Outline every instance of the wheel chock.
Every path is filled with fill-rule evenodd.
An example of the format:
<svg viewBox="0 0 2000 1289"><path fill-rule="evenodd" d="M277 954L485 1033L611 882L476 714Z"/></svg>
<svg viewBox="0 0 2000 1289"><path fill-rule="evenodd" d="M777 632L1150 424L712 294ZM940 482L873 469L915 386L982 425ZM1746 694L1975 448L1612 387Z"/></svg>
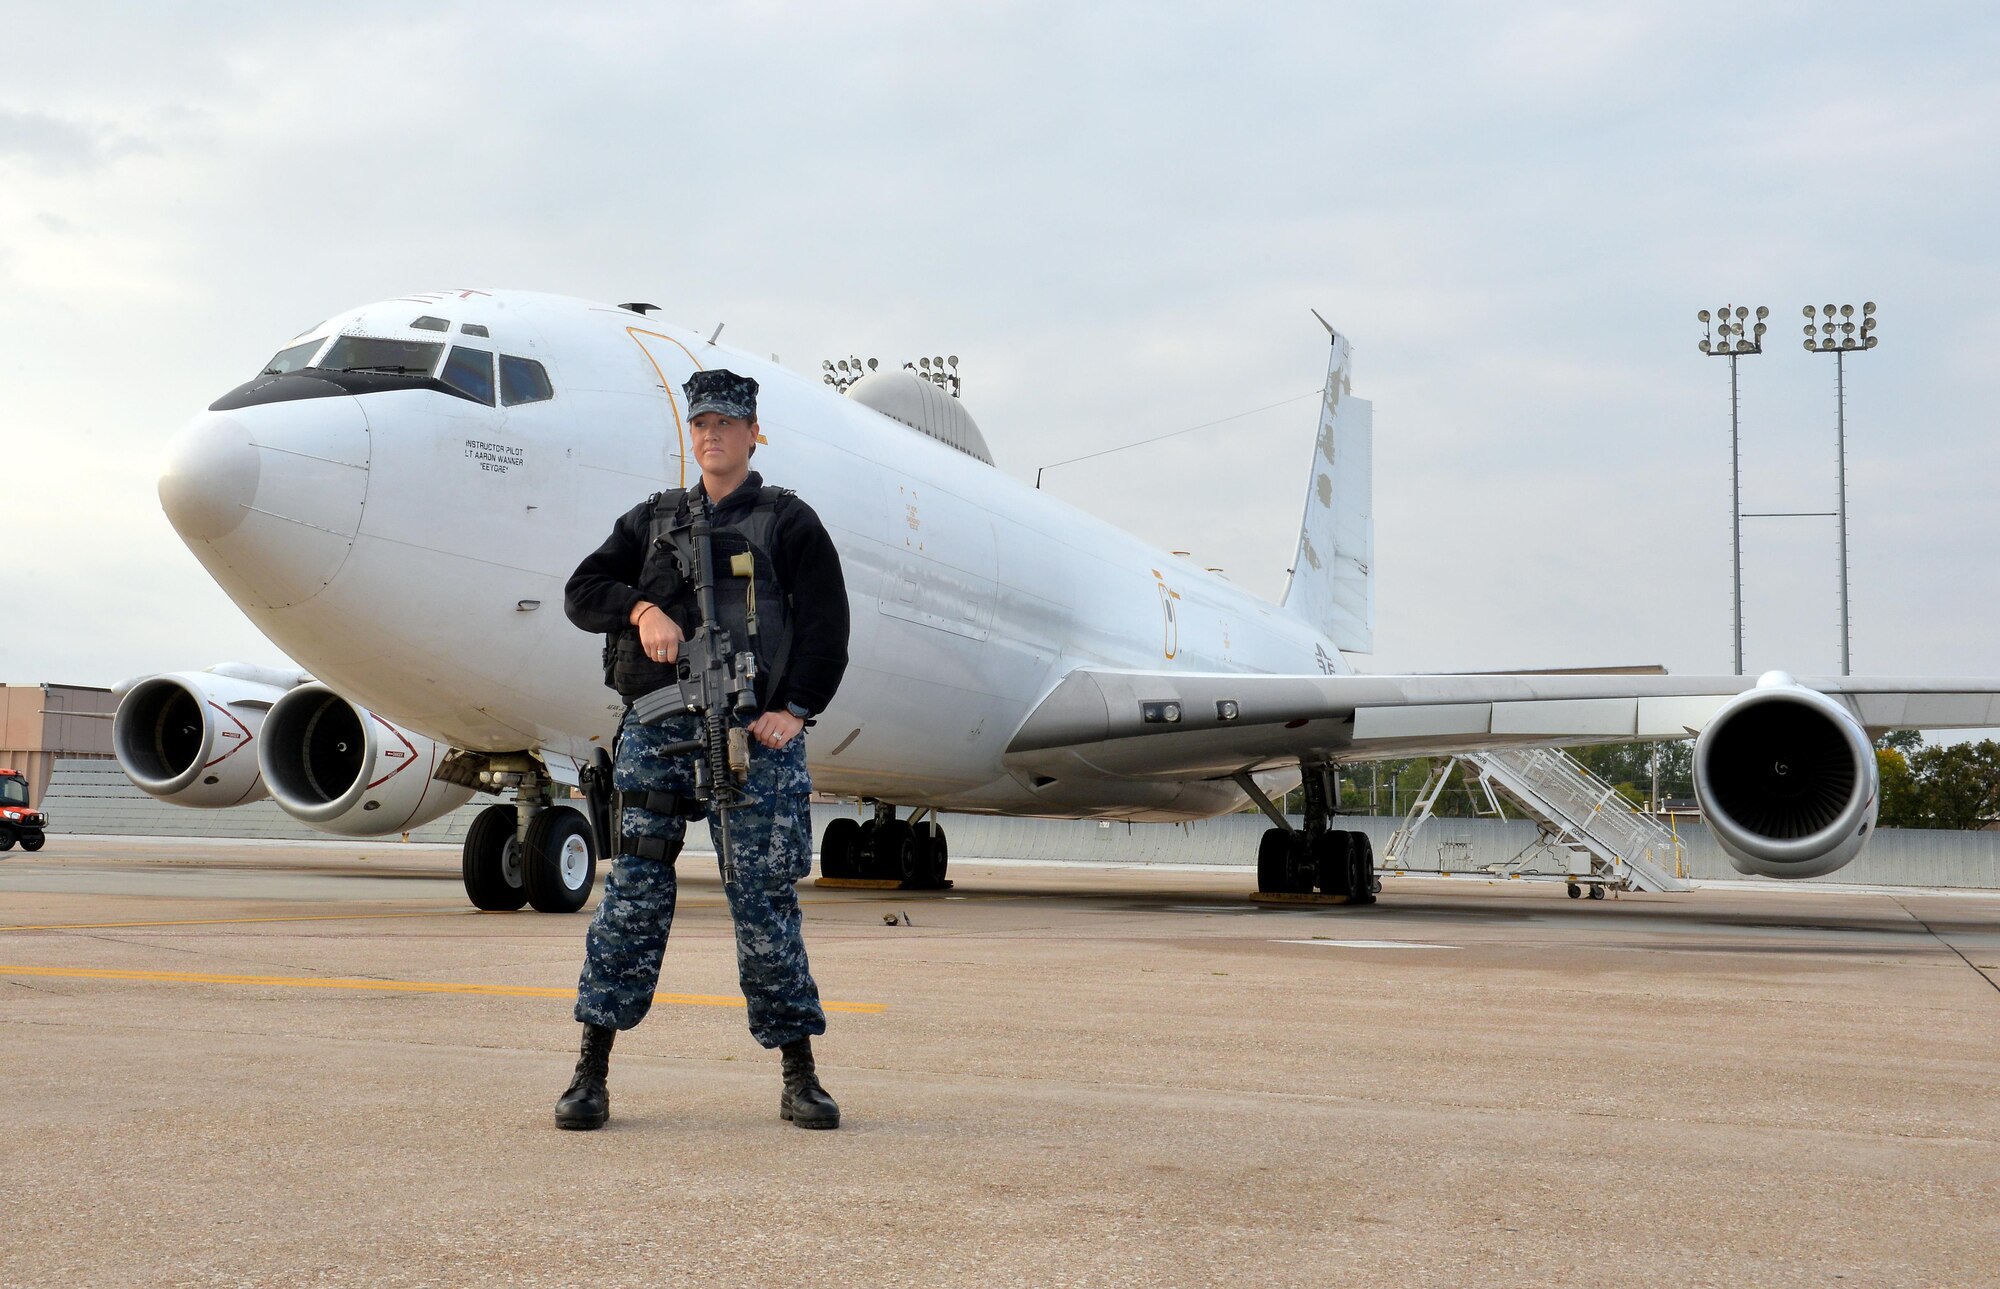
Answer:
<svg viewBox="0 0 2000 1289"><path fill-rule="evenodd" d="M936 885L922 885L897 879L831 878L822 876L813 879L812 886L834 889L918 891L950 890L955 883L949 878Z"/></svg>
<svg viewBox="0 0 2000 1289"><path fill-rule="evenodd" d="M1248 897L1253 902L1265 904L1308 905L1342 905L1354 902L1351 896L1314 893L1279 893L1251 892Z"/></svg>

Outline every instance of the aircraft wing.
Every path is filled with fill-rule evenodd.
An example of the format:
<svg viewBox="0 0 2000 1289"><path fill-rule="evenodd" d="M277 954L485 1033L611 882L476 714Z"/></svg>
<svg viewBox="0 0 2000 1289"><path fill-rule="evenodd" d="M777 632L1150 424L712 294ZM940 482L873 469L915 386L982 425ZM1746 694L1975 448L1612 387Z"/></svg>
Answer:
<svg viewBox="0 0 2000 1289"><path fill-rule="evenodd" d="M1035 708L1011 742L1005 760L1011 770L1052 778L1183 779L1217 777L1314 758L1357 760L1459 753L1518 745L1568 745L1686 738L1698 733L1725 701L1760 684L1758 677L1639 675L1297 675L1086 670L1073 671ZM1795 682L1836 698L1866 730L2000 727L2000 679L1880 678L1843 677Z"/></svg>

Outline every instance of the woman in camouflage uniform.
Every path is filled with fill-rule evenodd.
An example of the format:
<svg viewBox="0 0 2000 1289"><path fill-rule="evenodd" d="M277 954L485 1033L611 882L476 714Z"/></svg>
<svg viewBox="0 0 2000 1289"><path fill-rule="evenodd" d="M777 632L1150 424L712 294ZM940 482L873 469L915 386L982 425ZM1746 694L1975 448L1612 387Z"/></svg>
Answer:
<svg viewBox="0 0 2000 1289"><path fill-rule="evenodd" d="M723 370L697 372L684 386L701 481L689 495L710 501L718 570L730 567L729 553L750 552L756 571L761 709L752 718L732 717L751 737L747 793L754 804L730 811L731 871L724 875L751 1033L762 1046L783 1052L780 1115L804 1128L837 1128L839 1110L815 1077L810 1039L826 1026L806 955L795 883L810 872L812 838L803 725L831 701L847 663L848 607L837 551L814 511L788 490L766 487L748 465L755 448L757 381ZM590 931L574 1016L586 1027L575 1077L555 1108L563 1128L595 1129L608 1119L607 1059L616 1033L637 1025L651 1006L676 901L675 865L689 815L697 813L693 756L663 756L662 748L701 737L700 717L685 713L649 725L633 718L631 700L675 681L680 646L700 623L693 592L656 533L681 496L660 493L622 516L607 541L581 564L566 586L565 612L582 629L607 634L608 679L628 703L617 741L613 780L620 795L620 846ZM741 607L748 578L717 577L718 614Z"/></svg>

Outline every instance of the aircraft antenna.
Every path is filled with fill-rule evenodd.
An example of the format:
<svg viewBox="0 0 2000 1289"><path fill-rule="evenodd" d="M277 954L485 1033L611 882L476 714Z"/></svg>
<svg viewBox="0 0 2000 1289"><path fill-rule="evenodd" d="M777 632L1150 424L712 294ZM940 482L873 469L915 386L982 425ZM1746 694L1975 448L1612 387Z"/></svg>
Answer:
<svg viewBox="0 0 2000 1289"><path fill-rule="evenodd" d="M1308 398L1321 396L1324 390L1316 388L1303 394L1213 420L1137 441L1038 466L1035 487L1040 489L1042 472L1049 469L1153 444L1172 438L1237 420Z"/></svg>

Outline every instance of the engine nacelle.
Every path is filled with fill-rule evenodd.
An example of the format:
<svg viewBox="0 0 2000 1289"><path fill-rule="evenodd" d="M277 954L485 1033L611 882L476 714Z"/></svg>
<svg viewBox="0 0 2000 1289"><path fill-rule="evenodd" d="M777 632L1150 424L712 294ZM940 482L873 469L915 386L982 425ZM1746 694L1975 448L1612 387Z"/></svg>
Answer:
<svg viewBox="0 0 2000 1289"><path fill-rule="evenodd" d="M181 807L224 808L262 799L267 794L255 745L269 709L286 691L281 686L206 671L159 674L132 683L121 699L112 724L115 756L129 779L148 794Z"/></svg>
<svg viewBox="0 0 2000 1289"><path fill-rule="evenodd" d="M449 749L350 703L322 684L307 683L282 696L266 717L259 746L259 763L271 796L286 813L315 829L347 836L373 836L410 830L437 819L470 799L474 790L433 779L433 774Z"/></svg>
<svg viewBox="0 0 2000 1289"><path fill-rule="evenodd" d="M1693 782L1711 833L1739 871L1750 875L1794 879L1820 876L1843 867L1859 853L1876 822L1879 805L1879 777L1873 744L1846 709L1833 699L1801 686L1783 671L1762 676L1757 687L1725 703L1699 735L1693 753Z"/></svg>

